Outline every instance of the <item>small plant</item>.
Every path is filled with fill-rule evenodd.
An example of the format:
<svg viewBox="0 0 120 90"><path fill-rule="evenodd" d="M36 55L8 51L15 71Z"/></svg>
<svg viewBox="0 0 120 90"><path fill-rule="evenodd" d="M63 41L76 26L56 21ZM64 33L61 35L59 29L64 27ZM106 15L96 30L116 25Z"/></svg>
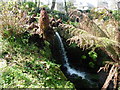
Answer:
<svg viewBox="0 0 120 90"><path fill-rule="evenodd" d="M91 51L88 53L91 58L95 61L96 61L97 57L97 53L95 51Z"/></svg>

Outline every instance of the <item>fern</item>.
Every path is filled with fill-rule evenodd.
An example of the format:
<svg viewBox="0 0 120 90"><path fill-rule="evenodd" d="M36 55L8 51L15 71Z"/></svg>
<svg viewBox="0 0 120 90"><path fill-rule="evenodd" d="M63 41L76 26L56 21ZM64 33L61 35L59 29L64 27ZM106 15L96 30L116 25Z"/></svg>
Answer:
<svg viewBox="0 0 120 90"><path fill-rule="evenodd" d="M82 18L79 18L80 20L79 26L77 26L78 28L73 27L75 26L69 25L60 25L61 29L63 29L63 32L61 31L65 38L67 38L70 43L76 43L79 47L88 49L89 48L95 47L99 47L107 53L114 61L118 62L120 59L120 33L118 29L118 24L119 24L117 20L113 17L111 13L108 12L110 11L106 9L96 10L95 8L93 9L92 9L90 13L77 13L80 11L74 11L68 16L76 16L76 18L80 16L81 14ZM90 18L91 16L92 18L92 19Z"/></svg>
<svg viewBox="0 0 120 90"><path fill-rule="evenodd" d="M81 19L78 28L73 27L75 26L70 25L62 24L64 25L59 25L59 29L58 30L61 34L63 37L67 39L67 41L70 41L70 44L73 43L77 44L79 47L84 49L100 47L99 48L104 51L112 58L115 63L119 63L120 61L120 37L119 24L117 20L109 13L109 10L105 9L99 11L95 11L95 9L94 9L92 10L91 11L90 16L94 18L90 19L88 15L84 13L80 15L84 16L83 17L82 19L80 18L78 19ZM111 80L112 80L114 84L114 88L118 87L117 86L117 79L119 76L119 68L113 64L108 63L104 66L106 67L101 67L100 70L102 69L108 73L109 73L107 78L102 88L107 88ZM74 12L69 15L71 16L76 16L76 19L78 16L80 16L75 13ZM111 64L111 66L110 70L105 69L108 68L105 66L110 66Z"/></svg>
<svg viewBox="0 0 120 90"><path fill-rule="evenodd" d="M65 24L61 24L60 26L59 24L59 30L58 30L64 38L69 39L66 41L70 41L70 45L71 43L75 43L80 47L84 49L86 49L94 47L96 47L94 48L98 47L102 48L102 50L106 51L109 56L115 61L119 61L119 56L120 52L117 50L120 49L120 43L116 40L110 38L97 36L93 35L86 31L78 28L73 27L75 26Z"/></svg>
<svg viewBox="0 0 120 90"><path fill-rule="evenodd" d="M89 46L85 48L90 48L94 46L99 47L104 47L105 48L111 45L113 46L120 47L119 44L120 46L120 43L119 43L116 41L108 39L109 38L99 37L93 36L89 34L85 35L87 34L80 34L82 35L74 36L71 38L67 40L70 40L71 43L75 42L76 43L82 48L85 46ZM89 38L89 39L88 40L88 38Z"/></svg>

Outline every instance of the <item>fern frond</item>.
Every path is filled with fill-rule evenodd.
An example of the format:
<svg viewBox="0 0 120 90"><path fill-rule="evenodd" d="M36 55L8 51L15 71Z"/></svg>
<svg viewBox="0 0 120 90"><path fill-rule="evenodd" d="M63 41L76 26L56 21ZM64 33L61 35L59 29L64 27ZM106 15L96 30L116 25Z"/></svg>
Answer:
<svg viewBox="0 0 120 90"><path fill-rule="evenodd" d="M116 41L103 37L98 37L88 34L82 33L84 34L81 34L77 36L72 36L74 37L67 39L71 42L69 43L75 43L82 48L86 46L89 46L85 48L90 48L94 46L99 47L104 47L105 48L112 45L113 46L119 47L120 49L120 43Z"/></svg>
<svg viewBox="0 0 120 90"><path fill-rule="evenodd" d="M59 31L60 35L67 39L67 41L70 41L70 43L76 43L79 47L84 49L84 48L86 49L94 47L98 47L102 48L102 50L106 51L106 52L113 60L117 62L118 61L120 60L120 53L119 51L120 47L120 43L116 40L105 37L101 37L95 36L84 30L77 28L73 27L75 26L64 24L63 24L59 25L58 33Z"/></svg>

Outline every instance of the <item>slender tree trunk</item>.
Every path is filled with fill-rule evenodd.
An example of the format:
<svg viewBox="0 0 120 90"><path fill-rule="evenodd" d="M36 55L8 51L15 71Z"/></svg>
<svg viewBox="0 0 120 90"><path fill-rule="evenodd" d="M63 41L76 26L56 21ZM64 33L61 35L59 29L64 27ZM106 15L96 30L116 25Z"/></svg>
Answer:
<svg viewBox="0 0 120 90"><path fill-rule="evenodd" d="M40 0L38 2L38 8L40 5Z"/></svg>
<svg viewBox="0 0 120 90"><path fill-rule="evenodd" d="M66 0L64 0L65 10L67 16L68 12Z"/></svg>
<svg viewBox="0 0 120 90"><path fill-rule="evenodd" d="M55 6L56 0L52 0L52 3L51 10L54 10Z"/></svg>

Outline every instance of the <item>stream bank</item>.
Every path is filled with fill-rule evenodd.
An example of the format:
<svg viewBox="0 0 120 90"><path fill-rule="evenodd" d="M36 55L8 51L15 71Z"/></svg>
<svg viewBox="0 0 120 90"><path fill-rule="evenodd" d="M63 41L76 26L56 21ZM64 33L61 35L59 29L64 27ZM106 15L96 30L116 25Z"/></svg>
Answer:
<svg viewBox="0 0 120 90"><path fill-rule="evenodd" d="M64 56L68 58L68 61L70 68L69 68L64 65L65 61L64 63L63 58L64 54L62 57L60 47L60 43L57 43L56 39L54 45L50 45L52 46L51 50L54 58L55 58L56 62L57 63L61 65L61 69L65 75L68 79L70 81L74 84L76 89L83 88L93 88L100 89L104 83L107 77L108 73L106 73L103 71L102 71L99 73L97 73L97 72L102 65L103 67L103 60L108 60L111 58L107 56L104 52L99 49L96 49L95 51L98 55L97 60L94 67L90 67L89 64L90 61L93 60L88 54L91 50L85 50L81 49L78 47L70 46L67 42L66 44L66 40L63 38L61 38L63 42L63 44L65 47L65 52L66 56ZM108 88L110 88L114 85L111 83ZM82 58L83 55L87 56L85 57L87 58ZM85 78L81 77L84 76ZM62 52L63 54L63 51Z"/></svg>

